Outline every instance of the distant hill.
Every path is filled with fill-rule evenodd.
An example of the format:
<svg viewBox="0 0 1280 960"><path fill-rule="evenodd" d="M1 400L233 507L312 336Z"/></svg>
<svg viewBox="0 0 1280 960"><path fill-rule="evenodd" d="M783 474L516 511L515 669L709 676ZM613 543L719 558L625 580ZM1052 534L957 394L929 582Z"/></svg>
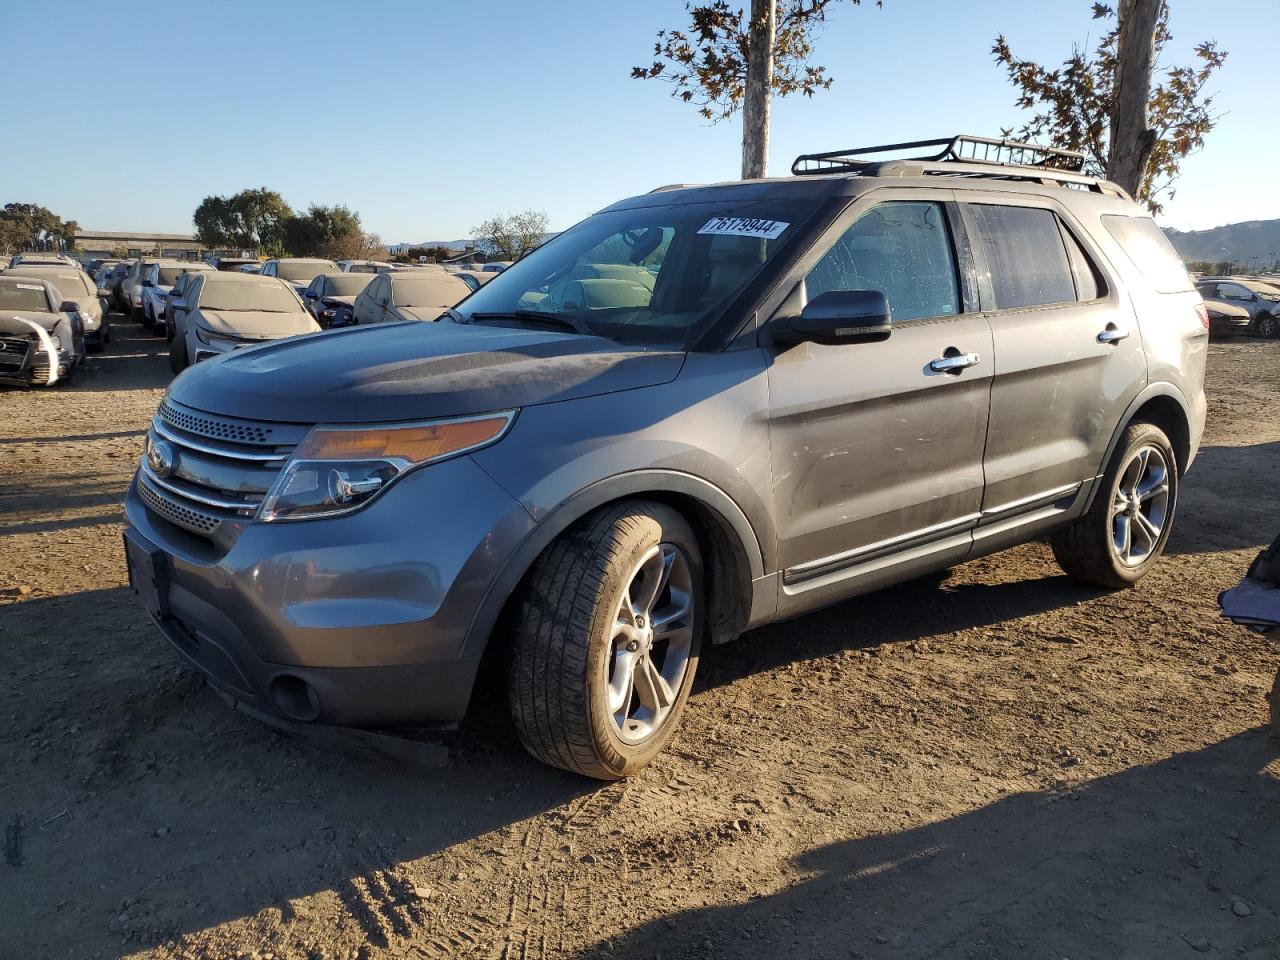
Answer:
<svg viewBox="0 0 1280 960"><path fill-rule="evenodd" d="M1231 261L1246 266L1254 259L1259 268L1270 264L1280 258L1280 219L1236 223L1204 230L1186 231L1167 230L1166 234L1182 258L1187 261Z"/></svg>

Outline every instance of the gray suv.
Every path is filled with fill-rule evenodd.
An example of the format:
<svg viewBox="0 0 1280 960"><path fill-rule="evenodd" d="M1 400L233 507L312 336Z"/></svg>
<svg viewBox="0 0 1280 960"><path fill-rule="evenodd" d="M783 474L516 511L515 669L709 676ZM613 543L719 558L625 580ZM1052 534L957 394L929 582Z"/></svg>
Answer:
<svg viewBox="0 0 1280 960"><path fill-rule="evenodd" d="M1180 261L1151 218L1114 185L1073 172L1079 155L972 138L925 142L927 156L879 162L875 148L800 157L790 178L662 189L612 205L548 242L433 321L334 330L229 353L179 375L161 403L127 501L126 549L133 587L167 638L231 700L266 720L379 727L458 723L486 653L505 662L510 706L522 742L540 760L596 778L619 779L641 768L671 739L687 701L703 644L1042 536L1069 575L1111 588L1127 587L1152 569L1170 534L1180 485L1203 433L1207 314Z"/></svg>

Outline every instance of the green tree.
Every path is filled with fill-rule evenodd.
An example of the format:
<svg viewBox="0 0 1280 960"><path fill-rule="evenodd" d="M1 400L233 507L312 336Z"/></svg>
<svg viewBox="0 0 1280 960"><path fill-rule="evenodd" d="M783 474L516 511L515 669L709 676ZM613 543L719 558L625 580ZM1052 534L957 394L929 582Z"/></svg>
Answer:
<svg viewBox="0 0 1280 960"><path fill-rule="evenodd" d="M1141 18L1134 12L1127 35L1114 10L1100 3L1093 4L1093 17L1113 22L1091 53L1078 43L1060 67L1052 68L1016 57L1003 33L996 40L991 52L1018 91L1017 106L1035 112L1021 128L1006 128L1003 134L1021 139L1046 139L1054 145L1084 152L1087 172L1099 176L1112 176L1153 212L1160 212L1163 198L1171 197L1182 159L1201 147L1216 121L1205 86L1228 56L1213 40L1200 43L1194 48L1195 61L1190 65L1163 67L1154 64L1171 38L1168 25L1168 4L1160 2L1147 37ZM1129 116L1121 101L1133 95L1135 82L1139 91L1147 89L1145 118ZM1133 67L1132 58L1146 59L1146 87L1142 83L1142 62ZM1127 15L1138 7L1136 0L1126 0L1121 9ZM1151 86L1151 71L1163 72L1163 81ZM1112 140L1119 133L1127 141L1112 150ZM1128 77L1126 90L1117 81L1122 74Z"/></svg>
<svg viewBox="0 0 1280 960"><path fill-rule="evenodd" d="M699 4L685 3L690 25L685 29L665 29L658 31L652 65L632 67L631 76L638 79L661 79L673 84L672 97L695 106L702 117L713 123L730 118L744 105L742 167L743 178L766 176L771 96L783 97L796 93L808 96L830 87L833 81L825 66L812 64L813 44L831 8L845 0L752 0L750 13L723 0ZM862 0L847 0L853 6Z"/></svg>
<svg viewBox="0 0 1280 960"><path fill-rule="evenodd" d="M194 211L193 218L198 238L206 247L217 248L253 249L266 253L278 253L283 249L285 225L294 216L293 211L278 192L262 188L247 189L229 197L207 196Z"/></svg>
<svg viewBox="0 0 1280 960"><path fill-rule="evenodd" d="M364 236L358 214L343 205L328 206L312 204L304 215L292 217L285 222L283 242L286 249L294 256L318 256L333 259L360 259Z"/></svg>
<svg viewBox="0 0 1280 960"><path fill-rule="evenodd" d="M484 247L497 259L513 261L538 247L547 231L548 215L543 211L528 210L522 213L492 217L474 228L472 232L478 246Z"/></svg>
<svg viewBox="0 0 1280 960"><path fill-rule="evenodd" d="M68 250L74 249L78 224L74 221L65 221L45 207L34 203L6 203L0 213L0 249L25 250L39 249Z"/></svg>

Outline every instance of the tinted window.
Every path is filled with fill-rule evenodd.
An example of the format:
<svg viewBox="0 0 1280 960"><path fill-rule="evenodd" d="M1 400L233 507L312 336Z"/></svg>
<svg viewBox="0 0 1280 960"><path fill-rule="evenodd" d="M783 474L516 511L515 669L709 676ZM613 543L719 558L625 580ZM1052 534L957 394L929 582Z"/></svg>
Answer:
<svg viewBox="0 0 1280 960"><path fill-rule="evenodd" d="M1057 217L1051 210L1022 207L974 204L969 206L979 233L978 239L985 253L997 309L1011 309L1076 301L1075 283Z"/></svg>
<svg viewBox="0 0 1280 960"><path fill-rule="evenodd" d="M1103 223L1135 266L1158 293L1171 293L1193 290L1191 280L1174 248L1151 218L1143 216L1131 217L1116 215L1107 215L1100 217Z"/></svg>
<svg viewBox="0 0 1280 960"><path fill-rule="evenodd" d="M879 205L860 217L811 270L805 279L808 300L826 292L842 290L879 290L887 296L894 321L958 314L959 295L951 243L942 205L925 202L898 202Z"/></svg>

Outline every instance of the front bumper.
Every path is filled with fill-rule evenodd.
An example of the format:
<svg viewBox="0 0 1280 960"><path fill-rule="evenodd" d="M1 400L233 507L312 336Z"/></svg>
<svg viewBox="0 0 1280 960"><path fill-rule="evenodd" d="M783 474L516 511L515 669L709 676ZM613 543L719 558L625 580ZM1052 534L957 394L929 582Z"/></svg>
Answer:
<svg viewBox="0 0 1280 960"><path fill-rule="evenodd" d="M153 597L134 583L152 617L170 642L220 690L255 710L294 721L373 727L407 724L453 724L463 717L487 637L473 637L471 628L488 596L489 582L533 526L528 514L469 458L462 457L410 473L364 509L342 517L296 522L248 523L226 552L162 519L143 504L134 480L125 503L131 575L147 579L146 566L155 565Z"/></svg>

